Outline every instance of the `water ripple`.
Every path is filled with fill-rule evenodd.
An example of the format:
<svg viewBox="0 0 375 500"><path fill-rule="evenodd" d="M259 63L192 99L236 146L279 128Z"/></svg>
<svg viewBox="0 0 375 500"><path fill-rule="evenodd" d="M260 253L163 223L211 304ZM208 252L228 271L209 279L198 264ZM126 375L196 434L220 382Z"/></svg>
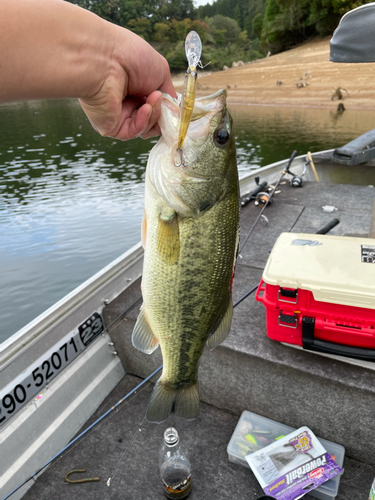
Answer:
<svg viewBox="0 0 375 500"><path fill-rule="evenodd" d="M145 141L139 139L125 143L101 137L93 131L76 101L53 100L0 106L0 247L0 298L1 310L0 343L43 311L139 241L143 206L145 169L149 152L156 139ZM231 110L236 128L237 159L240 176L255 168L290 156L292 150L297 149L300 153L336 147L375 127L375 118L370 114L346 111L339 121L329 110L296 110L284 108L233 106Z"/></svg>

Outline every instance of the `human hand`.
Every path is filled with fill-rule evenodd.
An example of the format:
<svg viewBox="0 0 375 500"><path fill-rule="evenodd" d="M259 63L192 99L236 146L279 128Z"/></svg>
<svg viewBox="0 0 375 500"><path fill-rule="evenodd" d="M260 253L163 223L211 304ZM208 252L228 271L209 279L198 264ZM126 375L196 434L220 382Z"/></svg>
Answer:
<svg viewBox="0 0 375 500"><path fill-rule="evenodd" d="M172 83L169 66L166 60L145 41L130 31L108 23L108 28L113 38L113 46L107 72L104 75L103 81L99 89L93 94L79 100L82 107L94 129L103 136L108 136L122 140L126 140L138 137L146 138L160 134L160 128L157 122L160 116L162 92L169 93L172 97L176 97L176 93Z"/></svg>

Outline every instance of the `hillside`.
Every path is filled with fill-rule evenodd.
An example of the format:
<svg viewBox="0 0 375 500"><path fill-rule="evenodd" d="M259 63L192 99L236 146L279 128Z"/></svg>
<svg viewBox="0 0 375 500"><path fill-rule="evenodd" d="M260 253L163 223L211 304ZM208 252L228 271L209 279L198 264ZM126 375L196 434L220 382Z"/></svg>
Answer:
<svg viewBox="0 0 375 500"><path fill-rule="evenodd" d="M346 109L375 109L375 64L337 64L329 61L329 38L312 40L296 48L236 68L199 76L197 96L209 95L222 88L228 88L228 103L234 103L313 107L327 107L336 109L339 102L343 102ZM347 92L343 91L344 100L330 100L337 87L345 88ZM296 82L305 75L307 87L297 88ZM174 81L178 93L182 90L182 79L177 77ZM276 81L281 81L283 85L277 85Z"/></svg>

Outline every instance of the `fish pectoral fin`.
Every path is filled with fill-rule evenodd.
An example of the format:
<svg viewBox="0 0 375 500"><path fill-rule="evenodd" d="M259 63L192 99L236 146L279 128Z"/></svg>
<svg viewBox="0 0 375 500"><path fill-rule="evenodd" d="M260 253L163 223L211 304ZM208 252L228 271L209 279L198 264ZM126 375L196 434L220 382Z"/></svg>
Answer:
<svg viewBox="0 0 375 500"><path fill-rule="evenodd" d="M210 350L212 350L224 341L228 335L230 331L233 314L233 308L232 297L230 297L229 303L227 309L223 318L219 326L215 332L208 338L206 343Z"/></svg>
<svg viewBox="0 0 375 500"><path fill-rule="evenodd" d="M160 214L159 218L157 234L157 249L159 254L167 263L172 264L176 263L178 261L180 250L180 246L179 225L177 213L174 210L172 213L164 214Z"/></svg>
<svg viewBox="0 0 375 500"><path fill-rule="evenodd" d="M141 228L141 243L144 249L146 248L147 227L147 221L146 212L144 211Z"/></svg>
<svg viewBox="0 0 375 500"><path fill-rule="evenodd" d="M145 313L144 307L142 306L133 331L132 336L132 342L133 346L142 352L150 354L156 350L159 345L159 340L155 336L147 320Z"/></svg>

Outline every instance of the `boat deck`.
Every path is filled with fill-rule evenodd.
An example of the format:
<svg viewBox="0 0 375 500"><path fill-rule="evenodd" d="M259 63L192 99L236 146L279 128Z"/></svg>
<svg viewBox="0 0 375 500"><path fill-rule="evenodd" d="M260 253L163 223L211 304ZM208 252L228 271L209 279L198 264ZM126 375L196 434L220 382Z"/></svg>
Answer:
<svg viewBox="0 0 375 500"><path fill-rule="evenodd" d="M226 341L213 351L204 353L199 370L201 413L195 421L186 421L173 416L158 426L143 420L152 385L148 383L78 442L40 476L23 497L28 500L61 499L113 499L140 500L164 498L158 474L158 452L164 430L171 425L176 427L190 451L193 473L193 489L190 499L255 499L263 493L251 470L229 462L226 447L243 410L248 410L294 427L309 426L318 436L342 445L347 449L337 500L367 499L375 469L373 457L375 400L375 366L350 364L350 360L335 359L292 348L270 340L266 335L265 309L252 295L236 307L231 332ZM283 185L273 204L264 211L269 224L259 223L242 252L237 265L234 286L234 302L259 282L270 251L279 234L284 231L314 233L334 217L339 217L341 222L330 234L367 236L370 227L375 191L373 187L307 182L302 189L293 189L287 184ZM113 324L109 332L127 374L87 423L85 428L162 364L160 349L149 357L131 347L131 334L141 301L139 279L121 295L106 307L103 314L107 325ZM100 476L100 482L70 485L64 483L64 475L73 469L86 469L85 477ZM259 213L259 208L252 203L242 210L241 221L242 236L246 235ZM322 212L323 205L333 205L339 209L332 214ZM112 477L111 487L105 484Z"/></svg>

